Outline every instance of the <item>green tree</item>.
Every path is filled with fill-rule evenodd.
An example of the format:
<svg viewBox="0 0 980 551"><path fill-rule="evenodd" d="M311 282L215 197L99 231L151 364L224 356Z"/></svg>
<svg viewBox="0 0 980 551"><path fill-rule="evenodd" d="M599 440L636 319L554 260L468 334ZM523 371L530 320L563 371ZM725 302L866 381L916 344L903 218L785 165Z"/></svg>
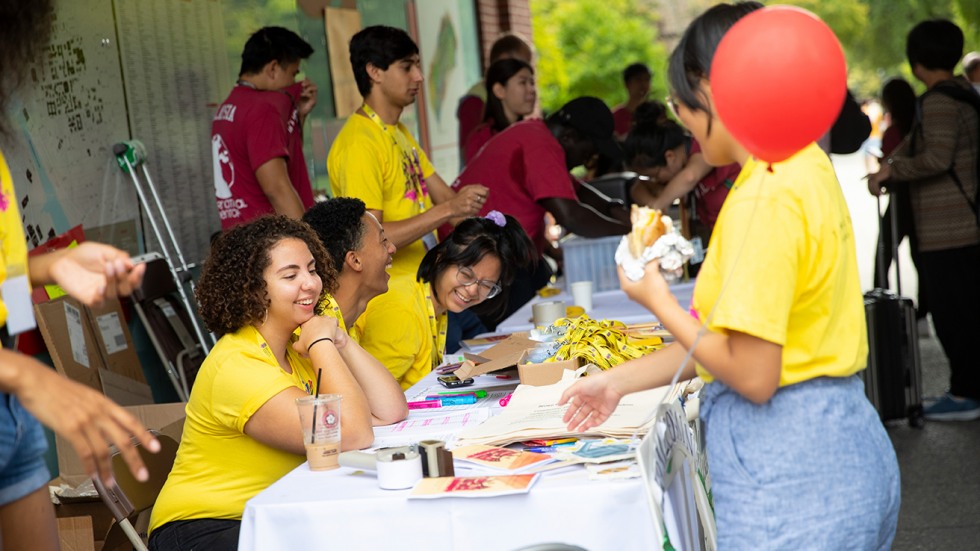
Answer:
<svg viewBox="0 0 980 551"><path fill-rule="evenodd" d="M768 3L791 4L804 8L821 17L838 36L847 57L849 73L849 84L859 97L869 97L878 95L883 80L895 76L902 76L921 89L911 74L905 55L905 42L908 33L915 24L926 19L947 18L958 24L965 33L965 52L980 49L980 2L973 0L775 0Z"/></svg>
<svg viewBox="0 0 980 551"><path fill-rule="evenodd" d="M553 111L575 97L589 95L599 97L612 107L625 101L626 93L622 80L622 69L634 62L646 63L654 74L652 85L651 98L662 98L666 92L664 81L667 52L657 37L658 14L641 0L531 0L530 5L533 17L534 41L537 51L537 80L541 104L546 111Z"/></svg>

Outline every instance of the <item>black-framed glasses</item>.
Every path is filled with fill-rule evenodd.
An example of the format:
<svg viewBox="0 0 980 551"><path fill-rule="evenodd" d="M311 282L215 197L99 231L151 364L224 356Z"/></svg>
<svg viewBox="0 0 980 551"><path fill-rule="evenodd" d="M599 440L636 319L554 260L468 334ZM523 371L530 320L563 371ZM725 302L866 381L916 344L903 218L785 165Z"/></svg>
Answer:
<svg viewBox="0 0 980 551"><path fill-rule="evenodd" d="M468 267L458 267L456 276L457 282L465 287L469 287L475 284L478 284L478 294L483 299L491 299L498 295L502 289L498 283L491 281L478 279L473 271Z"/></svg>

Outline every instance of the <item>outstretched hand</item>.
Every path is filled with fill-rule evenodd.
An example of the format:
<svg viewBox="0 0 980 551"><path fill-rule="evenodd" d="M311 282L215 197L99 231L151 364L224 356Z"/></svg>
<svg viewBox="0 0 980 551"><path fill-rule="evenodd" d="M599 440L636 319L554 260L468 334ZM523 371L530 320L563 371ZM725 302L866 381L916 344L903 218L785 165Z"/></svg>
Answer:
<svg viewBox="0 0 980 551"><path fill-rule="evenodd" d="M97 476L108 486L114 482L109 449L109 443L117 447L137 480L144 481L148 480L148 473L137 449L135 439L153 454L160 450L160 443L133 415L92 389L63 377L31 358L19 355L10 361L30 362L23 371L16 394L22 405L42 423L69 441L81 460L86 473L93 477ZM4 355L13 355L17 353L5 351Z"/></svg>
<svg viewBox="0 0 980 551"><path fill-rule="evenodd" d="M567 425L569 431L577 431L584 432L603 423L615 410L622 396L613 386L608 372L582 377L563 393L557 405L561 406L567 404L569 406L562 419Z"/></svg>
<svg viewBox="0 0 980 551"><path fill-rule="evenodd" d="M50 265L49 269L50 278L59 285L70 295L88 306L101 306L105 300L131 294L141 283L145 270L145 265L134 265L128 254L112 246L93 242L85 242L76 247L51 253L58 256Z"/></svg>

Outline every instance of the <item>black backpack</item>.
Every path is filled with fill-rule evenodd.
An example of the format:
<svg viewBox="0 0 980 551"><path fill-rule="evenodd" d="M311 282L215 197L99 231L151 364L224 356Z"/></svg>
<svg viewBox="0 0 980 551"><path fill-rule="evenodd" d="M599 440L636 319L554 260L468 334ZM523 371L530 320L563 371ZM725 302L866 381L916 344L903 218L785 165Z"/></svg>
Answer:
<svg viewBox="0 0 980 551"><path fill-rule="evenodd" d="M950 81L946 81L936 85L920 97L920 101L930 94L939 93L960 102L966 103L975 109L980 121L980 96L974 88L964 88ZM980 151L977 151L976 166L977 174L975 191L973 199L968 196L964 187L955 170L955 164L951 164L947 172L963 195L975 217L975 221L980 227L980 189ZM978 144L980 144L980 131L978 131Z"/></svg>

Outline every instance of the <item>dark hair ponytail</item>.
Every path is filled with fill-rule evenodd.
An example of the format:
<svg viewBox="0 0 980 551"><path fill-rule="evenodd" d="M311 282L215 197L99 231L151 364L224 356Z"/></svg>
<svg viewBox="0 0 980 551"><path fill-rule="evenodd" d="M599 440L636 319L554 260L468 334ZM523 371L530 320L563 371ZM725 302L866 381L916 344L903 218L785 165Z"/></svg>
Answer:
<svg viewBox="0 0 980 551"><path fill-rule="evenodd" d="M701 79L709 77L713 58L718 45L727 31L739 20L746 15L763 7L761 3L755 1L716 5L706 11L689 25L669 59L668 76L669 84L675 99L690 109L707 112L712 118L714 115L703 101L703 95L699 92ZM711 118L708 120L708 134L711 129ZM750 74L744 78L753 78Z"/></svg>
<svg viewBox="0 0 980 551"><path fill-rule="evenodd" d="M483 121L492 123L494 130L501 131L508 127L511 123L506 117L502 101L493 92L494 85L499 84L506 86L507 82L523 69L527 69L533 77L534 71L530 64L518 58L505 58L494 62L487 70L485 81L487 96L484 112Z"/></svg>
<svg viewBox="0 0 980 551"><path fill-rule="evenodd" d="M666 165L665 153L689 142L688 136L680 126L672 121L659 124L637 124L628 135L624 144L625 160L628 169L633 170L654 168Z"/></svg>

